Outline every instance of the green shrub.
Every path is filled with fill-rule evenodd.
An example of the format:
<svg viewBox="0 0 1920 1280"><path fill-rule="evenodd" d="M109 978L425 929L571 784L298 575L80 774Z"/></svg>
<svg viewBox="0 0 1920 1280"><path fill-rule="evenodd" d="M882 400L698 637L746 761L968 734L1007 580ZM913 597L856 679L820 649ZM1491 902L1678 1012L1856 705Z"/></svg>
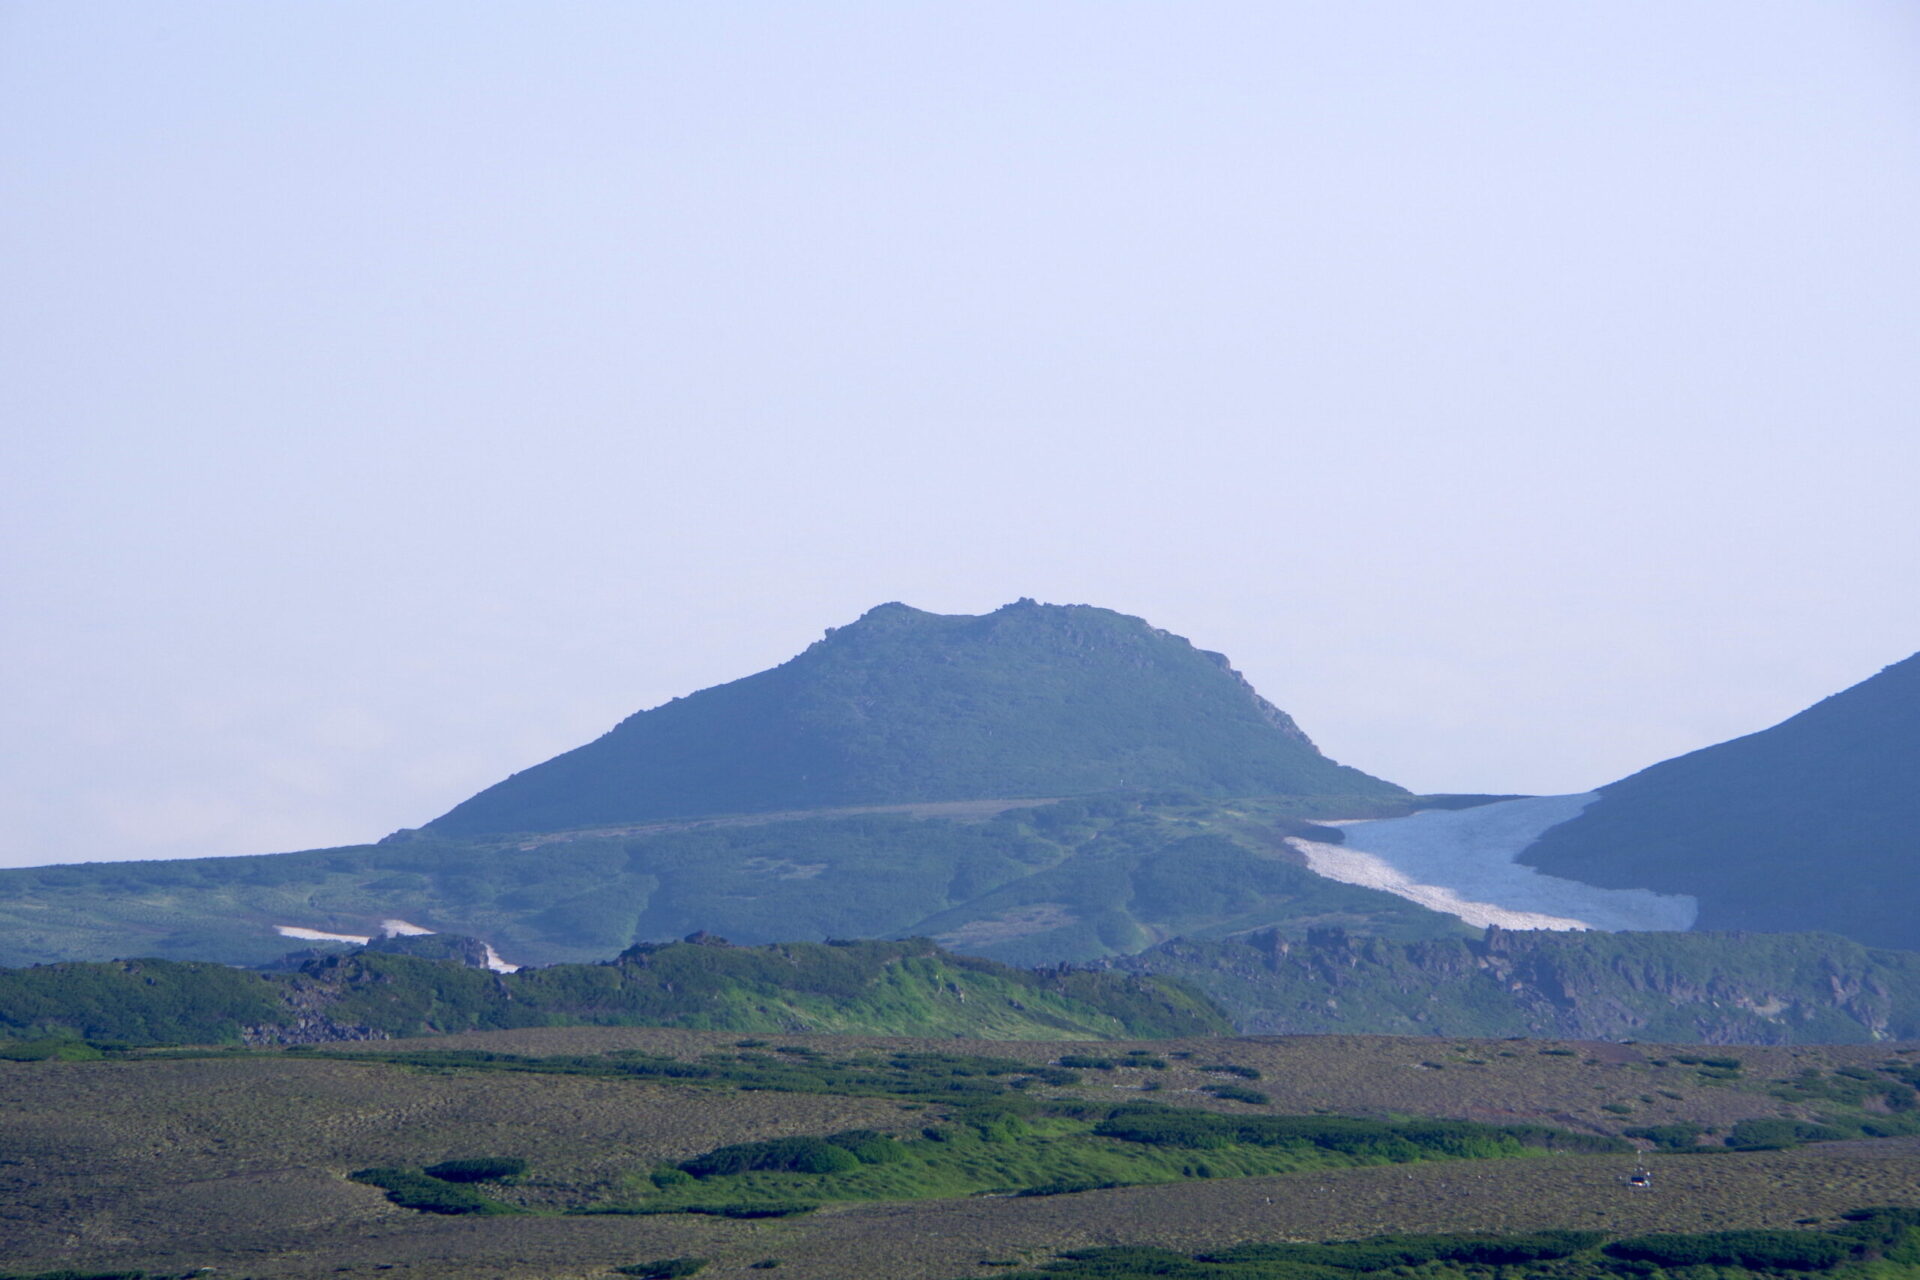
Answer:
<svg viewBox="0 0 1920 1280"><path fill-rule="evenodd" d="M1204 1092L1221 1099L1238 1101L1255 1105L1265 1105L1271 1101L1269 1094L1243 1086L1222 1084L1205 1087Z"/></svg>
<svg viewBox="0 0 1920 1280"><path fill-rule="evenodd" d="M1071 1069L1112 1071L1118 1065L1114 1059L1080 1054L1066 1054L1058 1058L1058 1065L1063 1068Z"/></svg>
<svg viewBox="0 0 1920 1280"><path fill-rule="evenodd" d="M1262 1073L1256 1068L1226 1063L1217 1063L1199 1067L1202 1071L1232 1075L1247 1080L1259 1080Z"/></svg>
<svg viewBox="0 0 1920 1280"><path fill-rule="evenodd" d="M1123 1187L1131 1184L1117 1181L1062 1181L1026 1187L1015 1192L1016 1198L1052 1196Z"/></svg>
<svg viewBox="0 0 1920 1280"><path fill-rule="evenodd" d="M1628 1261L1651 1263L1660 1267L1731 1266L1802 1271L1827 1269L1849 1259L1856 1252L1851 1241L1831 1235L1807 1231L1751 1230L1690 1234L1656 1234L1617 1241L1603 1247L1606 1255Z"/></svg>
<svg viewBox="0 0 1920 1280"><path fill-rule="evenodd" d="M818 1206L812 1202L792 1201L769 1201L767 1202L687 1206L683 1211L688 1213L737 1219L773 1218L799 1215L814 1211Z"/></svg>
<svg viewBox="0 0 1920 1280"><path fill-rule="evenodd" d="M1743 1070L1743 1063L1741 1059L1733 1057L1709 1057L1693 1055L1675 1055L1672 1060L1684 1064L1720 1071L1737 1072Z"/></svg>
<svg viewBox="0 0 1920 1280"><path fill-rule="evenodd" d="M1533 1125L1496 1126L1449 1120L1379 1121L1333 1116L1234 1116L1141 1104L1115 1109L1093 1129L1096 1135L1166 1147L1206 1150L1239 1144L1268 1147L1311 1146L1355 1157L1402 1161L1439 1157L1471 1158L1511 1154L1525 1147L1600 1153L1626 1150L1628 1145L1619 1139L1571 1133Z"/></svg>
<svg viewBox="0 0 1920 1280"><path fill-rule="evenodd" d="M898 1142L889 1136L872 1130L854 1130L821 1137L793 1137L730 1145L696 1156L678 1166L678 1171L696 1178L731 1176L749 1172L787 1172L819 1175L846 1172L865 1164L889 1163L903 1157ZM667 1185L655 1177L655 1186Z"/></svg>
<svg viewBox="0 0 1920 1280"><path fill-rule="evenodd" d="M0 1041L0 1060L22 1062L54 1060L63 1061L87 1061L101 1059L104 1055L98 1046L69 1036L55 1036L34 1040Z"/></svg>
<svg viewBox="0 0 1920 1280"><path fill-rule="evenodd" d="M1200 1255L1201 1260L1228 1265L1333 1267L1365 1274L1397 1267L1419 1267L1431 1263L1455 1263L1471 1266L1512 1266L1564 1258L1594 1246L1606 1237L1601 1233L1563 1230L1553 1230L1517 1235L1386 1235L1361 1240L1311 1244L1247 1244L1213 1254Z"/></svg>
<svg viewBox="0 0 1920 1280"><path fill-rule="evenodd" d="M852 1130L829 1135L826 1141L849 1152L863 1164L879 1164L892 1163L905 1158L905 1153L892 1136L871 1130Z"/></svg>
<svg viewBox="0 0 1920 1280"><path fill-rule="evenodd" d="M488 1199L467 1187L444 1181L414 1170L392 1167L377 1167L359 1170L349 1175L350 1180L378 1187L385 1191L389 1201L401 1207L439 1214L499 1214L515 1212L510 1207Z"/></svg>
<svg viewBox="0 0 1920 1280"><path fill-rule="evenodd" d="M1744 1120L1735 1124L1726 1143L1731 1149L1752 1151L1785 1149L1804 1142L1835 1140L1848 1136L1844 1131L1828 1126L1791 1120L1770 1118Z"/></svg>
<svg viewBox="0 0 1920 1280"><path fill-rule="evenodd" d="M525 1159L509 1157L493 1157L449 1160L425 1168L424 1172L429 1176L449 1182L470 1183L522 1176L528 1168Z"/></svg>
<svg viewBox="0 0 1920 1280"><path fill-rule="evenodd" d="M1622 1130L1626 1137L1650 1141L1662 1150L1683 1151L1697 1150L1699 1139L1705 1132L1702 1126L1692 1122L1683 1121L1651 1126L1636 1127Z"/></svg>
<svg viewBox="0 0 1920 1280"><path fill-rule="evenodd" d="M706 1266L706 1259L683 1256L666 1258L614 1268L617 1274L638 1277L642 1280L678 1280L682 1277L692 1277Z"/></svg>
<svg viewBox="0 0 1920 1280"><path fill-rule="evenodd" d="M1920 1209L1905 1207L1875 1207L1850 1211L1842 1215L1847 1223L1836 1230L1836 1234L1859 1243L1863 1247L1880 1252L1907 1241L1916 1228L1920 1228Z"/></svg>
<svg viewBox="0 0 1920 1280"><path fill-rule="evenodd" d="M861 1162L855 1154L822 1138L812 1137L794 1137L725 1146L692 1158L678 1167L700 1179L761 1171L824 1174L846 1172L858 1167Z"/></svg>

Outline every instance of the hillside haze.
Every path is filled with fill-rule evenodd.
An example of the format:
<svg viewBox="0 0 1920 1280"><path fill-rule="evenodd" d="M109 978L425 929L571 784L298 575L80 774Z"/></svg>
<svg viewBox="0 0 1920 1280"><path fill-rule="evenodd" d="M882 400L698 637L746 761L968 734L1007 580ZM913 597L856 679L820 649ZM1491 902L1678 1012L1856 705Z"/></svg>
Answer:
<svg viewBox="0 0 1920 1280"><path fill-rule="evenodd" d="M1287 715L1258 695L1224 658L1128 615L1085 605L1045 605L1025 599L985 615L937 615L896 603L879 606L780 666L634 714L598 740L503 780L427 825L441 836L548 831L702 816L996 797L1067 797L1119 791L1177 790L1213 795L1403 797L1403 789L1325 758Z"/></svg>
<svg viewBox="0 0 1920 1280"><path fill-rule="evenodd" d="M1605 887L1644 888L1695 895L1700 901L1699 929L1829 930L1874 946L1920 949L1920 923L1911 907L1920 891L1920 679L1920 655L1915 655L1767 730L1665 761L1601 789L1601 798L1578 817L1546 832L1520 859L1546 872Z"/></svg>

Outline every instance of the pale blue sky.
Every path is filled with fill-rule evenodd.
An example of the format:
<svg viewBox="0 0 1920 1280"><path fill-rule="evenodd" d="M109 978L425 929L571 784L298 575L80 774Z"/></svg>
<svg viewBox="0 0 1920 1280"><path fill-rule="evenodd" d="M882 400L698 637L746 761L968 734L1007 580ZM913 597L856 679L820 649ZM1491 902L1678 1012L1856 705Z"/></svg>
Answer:
<svg viewBox="0 0 1920 1280"><path fill-rule="evenodd" d="M378 838L666 698L772 665L878 601L977 613L1022 595L1120 608L1223 652L1337 758L1420 790L1574 791L1775 720L1920 648L1920 236L1920 12L1908 0L1253 3L186 3L0 2L0 415L4 415L0 864L277 850Z"/></svg>

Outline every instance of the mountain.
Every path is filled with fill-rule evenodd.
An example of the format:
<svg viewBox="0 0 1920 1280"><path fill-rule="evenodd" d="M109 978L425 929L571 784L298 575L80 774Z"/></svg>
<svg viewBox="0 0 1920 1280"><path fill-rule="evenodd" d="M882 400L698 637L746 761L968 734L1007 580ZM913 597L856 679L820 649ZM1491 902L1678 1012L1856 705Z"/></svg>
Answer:
<svg viewBox="0 0 1920 1280"><path fill-rule="evenodd" d="M1454 936L1458 922L1385 893L1324 881L1283 841L1313 817L1378 817L1406 811L1416 799L1398 787L1325 758L1287 715L1260 697L1222 656L1110 609L1020 601L983 616L935 615L894 603L877 607L781 666L631 716L602 738L492 786L435 821L368 846L235 858L0 870L0 965L147 956L263 965L302 940L373 937L390 921L485 940L510 964L599 961L631 945L708 930L749 943L929 935L956 949L1014 963L1078 962L1136 950L1168 937L1329 923L1396 936Z"/></svg>
<svg viewBox="0 0 1920 1280"><path fill-rule="evenodd" d="M1520 861L1551 874L1609 888L1639 888L1694 895L1701 905L1696 928L1712 930L1831 931L1873 946L1920 949L1920 781L1920 655L1915 655L1765 731L1668 760L1600 789L1600 798L1577 817L1549 830L1521 854Z"/></svg>
<svg viewBox="0 0 1920 1280"><path fill-rule="evenodd" d="M1426 1036L1527 1037L1727 1044L1850 1043L1920 1038L1920 954L1872 949L1830 934L1625 933L1488 930L1484 938L1398 941L1323 927L1300 939L1269 930L1212 941L1177 939L1111 964L1124 971L1175 978L1215 999L1242 1033L1291 1035L1357 1032Z"/></svg>
<svg viewBox="0 0 1920 1280"><path fill-rule="evenodd" d="M439 836L552 831L707 816L899 803L1179 790L1209 795L1405 797L1403 789L1327 759L1287 715L1259 696L1225 659L1133 617L1086 605L1045 605L1024 599L982 616L931 614L896 603L876 607L780 666L637 713L597 740L499 782L427 825Z"/></svg>

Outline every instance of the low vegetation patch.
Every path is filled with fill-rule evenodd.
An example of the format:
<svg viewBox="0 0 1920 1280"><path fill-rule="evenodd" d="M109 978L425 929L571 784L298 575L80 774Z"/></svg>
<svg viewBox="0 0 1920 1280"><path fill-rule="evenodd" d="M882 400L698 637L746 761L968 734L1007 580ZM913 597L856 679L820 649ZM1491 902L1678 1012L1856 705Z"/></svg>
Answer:
<svg viewBox="0 0 1920 1280"><path fill-rule="evenodd" d="M527 1171L527 1161L519 1158L500 1157L447 1160L427 1167L422 1171L432 1178L455 1183L470 1183L508 1179L522 1176Z"/></svg>
<svg viewBox="0 0 1920 1280"><path fill-rule="evenodd" d="M1371 1162L1398 1162L1437 1158L1493 1158L1521 1154L1530 1149L1588 1153L1621 1152L1628 1147L1621 1139L1574 1133L1537 1125L1494 1126L1461 1120L1380 1121L1332 1116L1224 1116L1216 1113L1147 1106L1121 1107L1094 1129L1097 1134L1138 1143L1188 1149L1220 1150L1239 1145L1267 1148L1317 1149Z"/></svg>
<svg viewBox="0 0 1920 1280"><path fill-rule="evenodd" d="M1521 1234L1390 1235L1323 1243L1247 1244L1220 1251L1191 1254L1160 1248L1129 1246L1069 1251L1031 1271L1015 1273L1008 1280L1341 1280L1363 1275L1417 1276L1422 1280L1617 1280L1748 1280L1818 1272L1856 1280L1888 1280L1920 1274L1920 1210L1871 1208L1847 1215L1849 1220L1834 1230L1758 1230L1657 1234L1610 1240L1600 1231L1552 1230Z"/></svg>
<svg viewBox="0 0 1920 1280"><path fill-rule="evenodd" d="M587 1076L694 1084L713 1088L882 1097L921 1102L969 1103L1004 1097L1035 1085L1066 1086L1081 1082L1078 1072L1003 1058L966 1054L904 1051L885 1056L863 1055L836 1057L810 1050L806 1055L771 1054L754 1050L709 1053L694 1062L632 1050L600 1055L531 1056L472 1050L412 1050L351 1052L295 1047L285 1051L291 1055L391 1063L431 1071L455 1070Z"/></svg>
<svg viewBox="0 0 1920 1280"><path fill-rule="evenodd" d="M695 1275L706 1266L706 1260L698 1257L682 1256L654 1260L615 1268L617 1274L634 1277L640 1280L678 1280Z"/></svg>
<svg viewBox="0 0 1920 1280"><path fill-rule="evenodd" d="M867 1130L731 1144L631 1178L621 1195L586 1212L711 1212L717 1194L730 1206L951 1197L970 1195L1039 1196L1189 1179L1265 1175L1317 1168L1444 1159L1510 1158L1548 1150L1611 1151L1627 1149L1624 1142L1529 1126L1501 1127L1449 1121L1378 1121L1337 1117L1224 1116L1211 1112L1143 1104L1115 1106L1013 1097L960 1109L911 1137L899 1138Z"/></svg>
<svg viewBox="0 0 1920 1280"><path fill-rule="evenodd" d="M485 1197L467 1186L432 1176L422 1171L396 1167L377 1167L359 1170L349 1175L350 1180L378 1187L385 1191L389 1200L400 1207L438 1214L473 1214L492 1215L518 1212L514 1208Z"/></svg>

